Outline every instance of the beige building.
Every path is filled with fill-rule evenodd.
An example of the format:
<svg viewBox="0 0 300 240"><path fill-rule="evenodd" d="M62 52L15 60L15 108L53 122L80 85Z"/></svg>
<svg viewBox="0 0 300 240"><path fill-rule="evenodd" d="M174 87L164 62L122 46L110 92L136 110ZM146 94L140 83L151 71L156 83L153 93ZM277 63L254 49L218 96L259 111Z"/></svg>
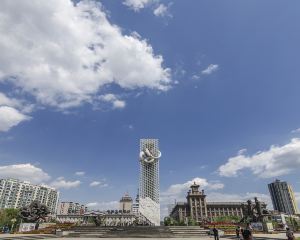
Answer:
<svg viewBox="0 0 300 240"><path fill-rule="evenodd" d="M207 210L206 195L204 194L204 190L200 191L199 190L200 185L199 185L195 183L190 187L192 189L188 191L187 196L187 202L177 202L170 214L171 217L180 222L187 222L189 218L197 222L201 222L207 218Z"/></svg>
<svg viewBox="0 0 300 240"><path fill-rule="evenodd" d="M86 206L79 203L69 202L59 202L57 210L57 215L82 215L87 211L87 207L84 207Z"/></svg>
<svg viewBox="0 0 300 240"><path fill-rule="evenodd" d="M207 212L208 212L207 216L209 220L213 220L214 218L219 217L235 216L241 218L243 217L243 209L242 204L246 204L243 202L208 202L207 205Z"/></svg>
<svg viewBox="0 0 300 240"><path fill-rule="evenodd" d="M121 199L119 203L119 210L122 210L120 211L125 212L132 213L132 209L133 201L132 199L128 194L127 192Z"/></svg>
<svg viewBox="0 0 300 240"><path fill-rule="evenodd" d="M191 186L191 190L188 191L187 198L187 202L189 207L190 213L190 217L197 222L200 222L207 217L207 212L206 195L204 194L204 190L200 191L199 190L200 185L198 185L195 183Z"/></svg>
<svg viewBox="0 0 300 240"><path fill-rule="evenodd" d="M58 191L53 188L47 186L39 185L35 185L28 182L14 179L0 179L0 208L20 208L29 205L32 201L37 200L42 204L44 204L48 207L51 214L56 214L57 207L59 195Z"/></svg>
<svg viewBox="0 0 300 240"><path fill-rule="evenodd" d="M191 188L187 194L187 202L177 202L173 208L170 213L170 217L171 217L177 221L187 223L189 219L191 219L199 223L206 221L211 221L218 217L226 217L233 216L243 218L245 214L245 206L247 206L247 202L206 202L206 196L203 190L199 191L200 186L194 183ZM261 203L263 208L267 208L265 203Z"/></svg>

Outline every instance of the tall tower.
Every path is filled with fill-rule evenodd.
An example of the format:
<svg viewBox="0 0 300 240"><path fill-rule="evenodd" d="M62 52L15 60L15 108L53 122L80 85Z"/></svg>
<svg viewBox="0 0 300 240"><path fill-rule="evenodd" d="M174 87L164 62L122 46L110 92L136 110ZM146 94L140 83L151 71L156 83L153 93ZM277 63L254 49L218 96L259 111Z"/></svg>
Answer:
<svg viewBox="0 0 300 240"><path fill-rule="evenodd" d="M204 194L204 190L200 191L199 190L200 185L199 185L194 182L193 186L192 184L191 186L187 196L187 201L190 207L190 214L191 218L197 222L203 222L203 220L207 218L207 210L206 195Z"/></svg>
<svg viewBox="0 0 300 240"><path fill-rule="evenodd" d="M159 158L161 157L161 153L159 150L158 139L140 139L140 162L139 197L139 211L146 221L152 225L156 226L160 226L160 214L159 191Z"/></svg>
<svg viewBox="0 0 300 240"><path fill-rule="evenodd" d="M276 180L275 182L268 184L268 186L272 201L274 209L275 210L289 214L295 214L299 213L296 200L295 201L294 193L290 185L287 184L287 182L279 181L281 180Z"/></svg>
<svg viewBox="0 0 300 240"><path fill-rule="evenodd" d="M132 199L128 194L127 192L121 199L119 203L120 203L119 206L120 206L119 209L120 210L127 212L132 213L132 207L133 203Z"/></svg>

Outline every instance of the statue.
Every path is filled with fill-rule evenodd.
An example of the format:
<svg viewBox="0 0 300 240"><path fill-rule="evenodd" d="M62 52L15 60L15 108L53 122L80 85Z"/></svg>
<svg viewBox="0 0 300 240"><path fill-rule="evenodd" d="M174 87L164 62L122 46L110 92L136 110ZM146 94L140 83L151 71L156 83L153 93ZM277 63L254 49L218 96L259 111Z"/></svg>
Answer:
<svg viewBox="0 0 300 240"><path fill-rule="evenodd" d="M148 163L153 163L153 162L161 157L161 153L159 150L157 156L156 156L147 148L145 148L144 150L140 152L140 160L145 162Z"/></svg>
<svg viewBox="0 0 300 240"><path fill-rule="evenodd" d="M50 212L49 211L46 205L38 203L40 202L36 200L35 200L28 206L22 207L19 214L22 219L26 222L37 222L41 219L45 220L45 219Z"/></svg>
<svg viewBox="0 0 300 240"><path fill-rule="evenodd" d="M247 205L243 204L242 205L243 212L244 216L241 222L263 222L264 220L269 214L268 210L266 208L266 204L263 203L258 200L256 196L254 199L255 202L253 204L252 201L250 199L247 201Z"/></svg>

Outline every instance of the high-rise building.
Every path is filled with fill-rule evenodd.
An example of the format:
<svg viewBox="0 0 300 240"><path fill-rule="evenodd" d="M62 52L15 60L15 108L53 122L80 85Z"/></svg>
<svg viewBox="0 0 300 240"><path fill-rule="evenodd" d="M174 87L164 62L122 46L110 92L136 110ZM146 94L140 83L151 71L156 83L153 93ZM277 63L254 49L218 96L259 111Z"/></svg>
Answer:
<svg viewBox="0 0 300 240"><path fill-rule="evenodd" d="M275 182L268 184L268 186L272 201L274 209L275 210L289 214L297 214L299 213L296 200L295 199L294 193L291 186L287 184L287 182L276 180Z"/></svg>
<svg viewBox="0 0 300 240"><path fill-rule="evenodd" d="M152 225L159 226L160 224L160 214L159 191L159 158L161 157L161 153L159 150L159 143L158 139L140 139L140 168L139 191L139 210L140 214L144 217L147 222Z"/></svg>
<svg viewBox="0 0 300 240"><path fill-rule="evenodd" d="M18 208L23 207L29 205L32 201L37 200L42 204L44 204L48 207L51 214L56 214L56 212L59 195L58 191L53 188L47 186L39 185L35 185L25 181L21 181L14 179L0 179L0 209L7 208Z"/></svg>
<svg viewBox="0 0 300 240"><path fill-rule="evenodd" d="M87 207L86 207L82 204L74 202L59 202L57 210L57 214L60 215L82 215L87 211Z"/></svg>

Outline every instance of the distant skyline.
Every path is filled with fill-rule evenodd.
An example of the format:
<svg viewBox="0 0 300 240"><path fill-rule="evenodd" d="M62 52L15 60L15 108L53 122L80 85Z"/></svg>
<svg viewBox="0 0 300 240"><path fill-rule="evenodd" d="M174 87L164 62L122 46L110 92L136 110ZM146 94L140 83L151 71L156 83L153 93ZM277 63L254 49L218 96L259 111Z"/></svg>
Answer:
<svg viewBox="0 0 300 240"><path fill-rule="evenodd" d="M138 187L138 172L139 138L159 138L162 156L160 162L160 182L162 215L167 214L167 204L184 199L189 186L195 181L206 191L209 201L235 201L246 200L255 196L271 205L267 184L278 178L291 184L300 208L300 112L298 108L300 100L300 62L299 1L259 0L246 1L188 0L183 1L161 0L112 0L90 1L52 0L48 1L30 0L3 0L0 4L0 178L12 177L38 184L42 183L59 189L61 201L78 201L94 208L105 209L117 208L119 200L126 191L134 198Z"/></svg>

